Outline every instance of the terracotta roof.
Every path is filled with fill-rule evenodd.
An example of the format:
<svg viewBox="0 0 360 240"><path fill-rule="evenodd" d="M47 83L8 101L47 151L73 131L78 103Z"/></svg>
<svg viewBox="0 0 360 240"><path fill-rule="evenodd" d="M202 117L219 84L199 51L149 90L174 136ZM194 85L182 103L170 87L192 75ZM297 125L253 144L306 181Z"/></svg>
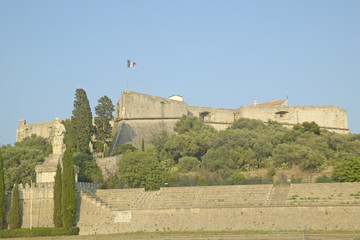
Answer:
<svg viewBox="0 0 360 240"><path fill-rule="evenodd" d="M262 103L252 104L249 106L272 106L281 105L287 100L276 100L274 101Z"/></svg>

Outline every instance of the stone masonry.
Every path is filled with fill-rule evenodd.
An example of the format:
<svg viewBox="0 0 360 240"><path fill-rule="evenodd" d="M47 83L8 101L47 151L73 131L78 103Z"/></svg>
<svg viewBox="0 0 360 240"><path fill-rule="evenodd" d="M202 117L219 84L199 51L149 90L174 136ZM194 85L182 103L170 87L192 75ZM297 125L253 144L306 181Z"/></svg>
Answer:
<svg viewBox="0 0 360 240"><path fill-rule="evenodd" d="M77 210L75 222L80 229L80 234L105 234L127 232L185 231L266 230L270 231L317 230L345 230L352 231L360 228L360 222L355 220L360 219L360 183L324 183L294 184L283 187L268 185L248 185L162 188L157 191L144 191L144 189L96 189L95 185L78 183ZM51 184L41 184L32 190L33 218L33 226L52 226L53 191ZM23 212L23 227L29 226L31 192L30 186L20 187L20 195Z"/></svg>

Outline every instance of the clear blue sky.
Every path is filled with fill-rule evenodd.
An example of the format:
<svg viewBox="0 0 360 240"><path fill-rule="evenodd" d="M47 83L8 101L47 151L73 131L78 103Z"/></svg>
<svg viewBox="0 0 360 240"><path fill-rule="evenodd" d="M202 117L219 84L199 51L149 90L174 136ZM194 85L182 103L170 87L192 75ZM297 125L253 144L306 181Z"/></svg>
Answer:
<svg viewBox="0 0 360 240"><path fill-rule="evenodd" d="M126 60L131 59L138 64L129 70L129 90L163 97L167 97L175 93L182 95L187 104L227 108L237 108L257 101L262 102L285 98L286 89L289 95L289 105L336 105L347 110L349 128L352 133L360 133L360 65L360 0L324 0L284 0L212 1L208 0L164 1L76 0L49 1L45 0L0 0L0 144L14 144L18 120L25 118L29 124L52 120L56 117L67 118L72 114L75 89L83 88L87 93L93 110L99 98L107 94L115 105L121 93L126 87Z"/></svg>

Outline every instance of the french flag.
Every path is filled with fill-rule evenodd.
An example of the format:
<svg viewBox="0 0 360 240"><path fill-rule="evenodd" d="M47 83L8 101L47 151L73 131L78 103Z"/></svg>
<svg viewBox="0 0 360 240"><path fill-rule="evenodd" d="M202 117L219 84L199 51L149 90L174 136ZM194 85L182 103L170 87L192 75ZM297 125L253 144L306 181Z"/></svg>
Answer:
<svg viewBox="0 0 360 240"><path fill-rule="evenodd" d="M127 60L127 67L130 68L135 66L136 64L136 63L130 60Z"/></svg>

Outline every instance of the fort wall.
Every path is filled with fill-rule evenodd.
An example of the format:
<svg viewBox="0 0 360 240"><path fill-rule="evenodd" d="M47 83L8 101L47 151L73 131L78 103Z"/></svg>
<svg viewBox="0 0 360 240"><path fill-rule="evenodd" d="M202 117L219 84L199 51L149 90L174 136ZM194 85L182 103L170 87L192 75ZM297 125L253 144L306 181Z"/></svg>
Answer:
<svg viewBox="0 0 360 240"><path fill-rule="evenodd" d="M235 110L231 109L218 108L206 107L200 107L188 106L188 116L195 116L200 118L204 120L205 123L212 126L216 129L219 130L223 130L229 127L237 117L237 113Z"/></svg>
<svg viewBox="0 0 360 240"><path fill-rule="evenodd" d="M187 105L185 102L158 97L129 91L124 91L121 95L116 107L115 120L126 119L140 119L173 118L179 118L187 114Z"/></svg>
<svg viewBox="0 0 360 240"><path fill-rule="evenodd" d="M249 185L193 187L162 188L158 191L147 192L142 189L126 189L96 190L95 184L83 183L77 183L77 211L75 221L82 235L93 234L104 234L126 232L185 231L262 230L274 231L306 230L348 230L352 231L360 228L360 222L353 219L360 219L360 204L357 198L360 192L360 183L294 184L285 188L287 192L282 197L283 201L273 205L272 196L279 195L276 191L278 187L270 185ZM25 186L19 185L20 197L23 218L22 227L30 227L30 206L32 202L32 227L53 227L53 184L48 184L39 184L31 189L29 185ZM9 197L7 203L11 203Z"/></svg>
<svg viewBox="0 0 360 240"><path fill-rule="evenodd" d="M228 231L251 230L269 231L314 230L354 230L359 229L360 225L359 221L353 221L360 218L360 206L321 206L311 207L307 206L295 207L282 206L260 207L218 208L186 208L146 210L116 211L118 212L105 211L101 206L97 206L87 199L82 198L82 202L79 219L80 235L97 234L104 234L130 232L185 231ZM96 223L92 220L96 218Z"/></svg>
<svg viewBox="0 0 360 240"><path fill-rule="evenodd" d="M160 135L162 131L166 131L170 135L175 133L174 128L175 124L178 120L178 118L174 119L163 119L157 118L159 119L137 119L121 120L114 123L114 127L113 129L114 133L113 146L117 146L119 144L131 143L131 144L140 149L142 142L143 138L145 145L150 145L153 138Z"/></svg>
<svg viewBox="0 0 360 240"><path fill-rule="evenodd" d="M237 117L242 118L247 118L260 120L266 122L269 120L276 121L285 125L295 125L299 123L315 121L321 128L340 133L348 133L346 111L341 109L337 106L290 106L286 105L270 106L265 106L247 105L239 108Z"/></svg>
<svg viewBox="0 0 360 240"><path fill-rule="evenodd" d="M327 184L296 184L279 188L271 185L249 185L193 187L162 188L158 191L147 192L142 189L127 189L97 190L95 199L86 194L81 194L81 202L78 225L80 229L80 234L98 234L141 231L145 232L168 231L211 231L266 230L270 231L313 230L348 230L352 231L360 228L360 223L354 220L360 217L360 204L356 197L360 192L360 183L329 183ZM282 195L278 190L287 190ZM306 201L300 200L306 197ZM279 195L283 199L278 199ZM92 219L97 219L95 223Z"/></svg>

